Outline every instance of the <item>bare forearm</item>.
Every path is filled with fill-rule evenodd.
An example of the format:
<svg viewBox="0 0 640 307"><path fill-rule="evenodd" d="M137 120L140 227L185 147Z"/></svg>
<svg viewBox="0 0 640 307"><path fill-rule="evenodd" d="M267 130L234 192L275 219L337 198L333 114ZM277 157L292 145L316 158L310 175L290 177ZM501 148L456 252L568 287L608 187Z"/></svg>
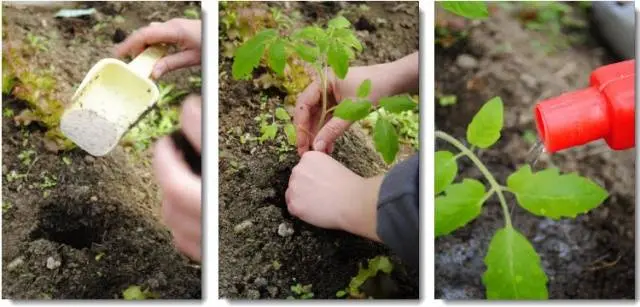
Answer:
<svg viewBox="0 0 640 307"><path fill-rule="evenodd" d="M386 74L390 85L389 89L390 93L387 95L396 95L406 93L410 93L414 94L418 92L419 86L419 52L415 52L411 54L392 62L386 63L382 72Z"/></svg>

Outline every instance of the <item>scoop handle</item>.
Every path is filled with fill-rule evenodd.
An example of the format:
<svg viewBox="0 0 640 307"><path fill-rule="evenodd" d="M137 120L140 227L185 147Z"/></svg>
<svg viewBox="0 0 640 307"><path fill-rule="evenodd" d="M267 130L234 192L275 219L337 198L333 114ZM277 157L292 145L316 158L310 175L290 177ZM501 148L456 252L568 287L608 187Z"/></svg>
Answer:
<svg viewBox="0 0 640 307"><path fill-rule="evenodd" d="M154 67L158 60L168 53L168 47L164 45L155 45L147 48L135 58L128 64L129 68L135 73L144 78L148 78L153 70Z"/></svg>

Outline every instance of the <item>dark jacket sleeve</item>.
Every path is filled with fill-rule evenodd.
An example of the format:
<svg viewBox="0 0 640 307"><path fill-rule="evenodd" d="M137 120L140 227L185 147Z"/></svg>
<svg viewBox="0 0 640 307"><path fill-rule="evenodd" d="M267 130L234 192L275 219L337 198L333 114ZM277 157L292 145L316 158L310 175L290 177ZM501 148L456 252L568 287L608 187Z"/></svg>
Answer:
<svg viewBox="0 0 640 307"><path fill-rule="evenodd" d="M420 219L419 210L419 153L410 158L397 164L386 174L380 189L377 210L377 233L381 240L409 265L417 268L419 263L419 223Z"/></svg>

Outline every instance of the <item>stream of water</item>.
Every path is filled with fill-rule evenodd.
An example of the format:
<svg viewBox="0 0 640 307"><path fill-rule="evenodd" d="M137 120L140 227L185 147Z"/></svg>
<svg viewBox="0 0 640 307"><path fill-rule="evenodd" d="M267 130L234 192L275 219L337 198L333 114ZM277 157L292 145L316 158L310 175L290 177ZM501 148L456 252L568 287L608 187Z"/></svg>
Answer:
<svg viewBox="0 0 640 307"><path fill-rule="evenodd" d="M530 165L532 169L534 169L536 164L540 157L545 151L544 145L541 140L538 140L534 145L529 151L527 154L526 159L526 163Z"/></svg>

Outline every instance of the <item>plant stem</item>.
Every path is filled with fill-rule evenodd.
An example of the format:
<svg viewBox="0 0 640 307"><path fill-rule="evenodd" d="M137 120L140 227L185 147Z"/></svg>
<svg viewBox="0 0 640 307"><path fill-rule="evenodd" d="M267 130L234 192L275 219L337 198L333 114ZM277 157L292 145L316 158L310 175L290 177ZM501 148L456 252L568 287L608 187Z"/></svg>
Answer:
<svg viewBox="0 0 640 307"><path fill-rule="evenodd" d="M320 129L324 124L325 119L327 114L327 87L328 89L327 80L328 76L327 75L327 65L328 64L324 63L321 75L322 83L322 111L320 119L318 122L318 125L316 131L319 131Z"/></svg>
<svg viewBox="0 0 640 307"><path fill-rule="evenodd" d="M502 185L498 184L495 178L489 171L484 164L480 161L476 155L463 144L459 141L453 137L446 133L441 131L436 131L435 136L451 144L457 148L472 161L485 177L491 186L490 191L493 190L498 196L505 218L505 223L507 228L512 228L511 218L509 212L503 192L504 189Z"/></svg>

